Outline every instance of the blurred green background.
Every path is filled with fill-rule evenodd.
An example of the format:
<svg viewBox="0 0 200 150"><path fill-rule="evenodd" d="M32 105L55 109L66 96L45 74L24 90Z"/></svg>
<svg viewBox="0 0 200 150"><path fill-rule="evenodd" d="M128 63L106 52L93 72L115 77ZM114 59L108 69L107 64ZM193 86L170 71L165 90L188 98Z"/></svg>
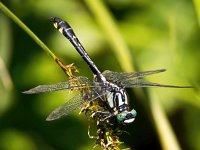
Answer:
<svg viewBox="0 0 200 150"><path fill-rule="evenodd" d="M103 2L105 7L115 24L123 40L128 48L129 56L131 59L130 65L134 65L137 71L144 71L165 68L167 72L149 77L147 79L154 82L175 85L192 85L196 87L195 89L176 89L158 88L144 89L148 96L144 98L136 91L128 90L131 107L136 109L138 113L137 117L134 123L125 127L126 131L131 134L125 134L121 137L127 147L139 150L150 149L168 149L164 145L165 141L176 141L178 148L190 150L200 150L200 99L199 95L200 71L199 63L200 57L200 5L198 0L189 1L187 0L164 0L160 1L134 0L108 0ZM66 76L56 64L26 33L0 10L0 149L5 150L86 150L90 149L94 146L95 140L89 139L87 133L88 123L83 115L78 115L78 110L63 119L51 122L46 122L45 118L53 109L67 101L73 95L66 91L62 92L34 95L23 95L21 92L40 84L49 84L67 80ZM54 16L59 17L69 22L87 51L100 70L125 71L134 71L121 64L129 59L119 57L116 50L112 45L109 34L103 29L103 25L107 25L108 21L98 19L94 12L100 9L92 10L92 0L59 0L55 1L41 0L4 0L3 3L16 15L66 64L75 63L79 68L80 74L92 78L92 74L88 67L71 45L62 35L55 30L49 19ZM168 127L170 127L175 139L170 139L165 132L165 126L162 125L162 119L157 118L157 107L153 107L156 100L159 107L166 116Z"/></svg>

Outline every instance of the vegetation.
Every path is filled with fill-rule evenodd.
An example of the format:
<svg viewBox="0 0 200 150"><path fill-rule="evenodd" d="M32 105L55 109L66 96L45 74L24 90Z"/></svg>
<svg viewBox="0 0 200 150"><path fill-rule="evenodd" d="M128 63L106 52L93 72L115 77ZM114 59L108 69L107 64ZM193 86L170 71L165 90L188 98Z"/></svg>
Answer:
<svg viewBox="0 0 200 150"><path fill-rule="evenodd" d="M5 9L2 4L6 6L30 28L32 32L38 36L51 50L55 54L66 64L75 63L81 75L87 76L92 78L92 74L87 66L67 40L56 31L50 21L51 17L57 16L66 20L70 23L82 43L98 67L102 70L122 71L126 72L133 71L142 71L165 68L167 72L149 77L147 79L154 82L175 85L193 85L196 89L170 89L162 88L136 89L128 91L132 106L137 110L137 116L135 122L130 125L123 127L129 134L124 133L120 136L127 146L133 149L164 149L168 150L177 149L200 149L200 132L199 128L200 124L199 114L200 116L199 77L199 65L200 53L199 49L200 5L197 0L191 1L177 1L167 0L150 2L145 0L139 1L119 1L111 0L107 1L93 0L76 1L60 0L50 2L46 0L38 0L37 2L32 0L4 1L0 1L0 53L0 149L7 150L34 150L39 149L51 150L55 149L64 150L70 149L77 150L91 149L95 144L95 140L89 140L87 133L88 122L83 115L78 115L77 111L63 119L52 122L45 122L46 116L56 107L62 104L74 95L73 93L61 92L49 94L31 95L23 95L21 92L40 84L49 84L67 80L68 78L51 58L44 54L44 50L54 58L56 57L36 38L27 33L24 25L15 24L17 18L11 16Z"/></svg>

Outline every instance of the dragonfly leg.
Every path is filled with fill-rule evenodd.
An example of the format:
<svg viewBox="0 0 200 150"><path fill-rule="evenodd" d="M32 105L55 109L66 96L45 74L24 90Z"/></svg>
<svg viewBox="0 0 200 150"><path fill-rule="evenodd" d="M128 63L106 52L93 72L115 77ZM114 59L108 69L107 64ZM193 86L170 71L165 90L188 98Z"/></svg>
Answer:
<svg viewBox="0 0 200 150"><path fill-rule="evenodd" d="M91 115L92 119L94 116L106 115L110 115L111 113L107 111L96 111Z"/></svg>
<svg viewBox="0 0 200 150"><path fill-rule="evenodd" d="M99 116L100 117L100 121L105 121L114 116L115 115L108 111L98 111L94 112L91 116L93 118L95 116Z"/></svg>
<svg viewBox="0 0 200 150"><path fill-rule="evenodd" d="M88 127L88 134L89 138L94 139L94 138L97 139L99 137L95 136L92 136L90 133L90 124Z"/></svg>
<svg viewBox="0 0 200 150"><path fill-rule="evenodd" d="M108 116L102 118L101 121L105 121L113 117L114 115L110 113Z"/></svg>

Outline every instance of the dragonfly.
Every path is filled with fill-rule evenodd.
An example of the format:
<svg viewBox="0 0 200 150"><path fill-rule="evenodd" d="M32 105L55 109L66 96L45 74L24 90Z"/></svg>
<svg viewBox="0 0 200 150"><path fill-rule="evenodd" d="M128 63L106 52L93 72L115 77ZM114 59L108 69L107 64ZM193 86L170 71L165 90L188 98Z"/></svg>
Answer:
<svg viewBox="0 0 200 150"><path fill-rule="evenodd" d="M71 43L87 64L95 77L91 80L84 76L80 76L74 77L67 81L54 84L46 85L40 85L36 87L29 90L22 92L28 94L34 94L39 93L52 92L64 90L77 90L81 92L54 110L50 113L46 120L49 121L55 120L63 117L67 115L73 111L84 106L86 103L94 101L98 98L105 105L107 109L102 111L95 111L94 115L98 114L101 118L100 121L105 121L111 118L115 117L119 123L126 124L131 123L135 120L137 113L135 109L130 109L130 105L126 90L126 88L149 87L155 87L178 88L190 88L190 86L181 86L167 85L150 82L145 80L143 77L154 74L160 73L166 71L165 69L152 70L148 71L140 72L114 72L108 70L101 72L97 67L83 47L70 25L66 22L57 17L53 17L52 21L56 29L60 31Z"/></svg>

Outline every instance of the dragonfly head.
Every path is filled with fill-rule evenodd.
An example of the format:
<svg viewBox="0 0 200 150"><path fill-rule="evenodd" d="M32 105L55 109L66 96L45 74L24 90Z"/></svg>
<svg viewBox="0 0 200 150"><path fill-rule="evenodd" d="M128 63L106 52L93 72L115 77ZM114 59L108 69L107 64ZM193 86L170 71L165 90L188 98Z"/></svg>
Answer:
<svg viewBox="0 0 200 150"><path fill-rule="evenodd" d="M137 112L133 109L130 111L121 112L121 113L117 115L117 120L122 123L127 124L132 123L134 121L137 114Z"/></svg>

